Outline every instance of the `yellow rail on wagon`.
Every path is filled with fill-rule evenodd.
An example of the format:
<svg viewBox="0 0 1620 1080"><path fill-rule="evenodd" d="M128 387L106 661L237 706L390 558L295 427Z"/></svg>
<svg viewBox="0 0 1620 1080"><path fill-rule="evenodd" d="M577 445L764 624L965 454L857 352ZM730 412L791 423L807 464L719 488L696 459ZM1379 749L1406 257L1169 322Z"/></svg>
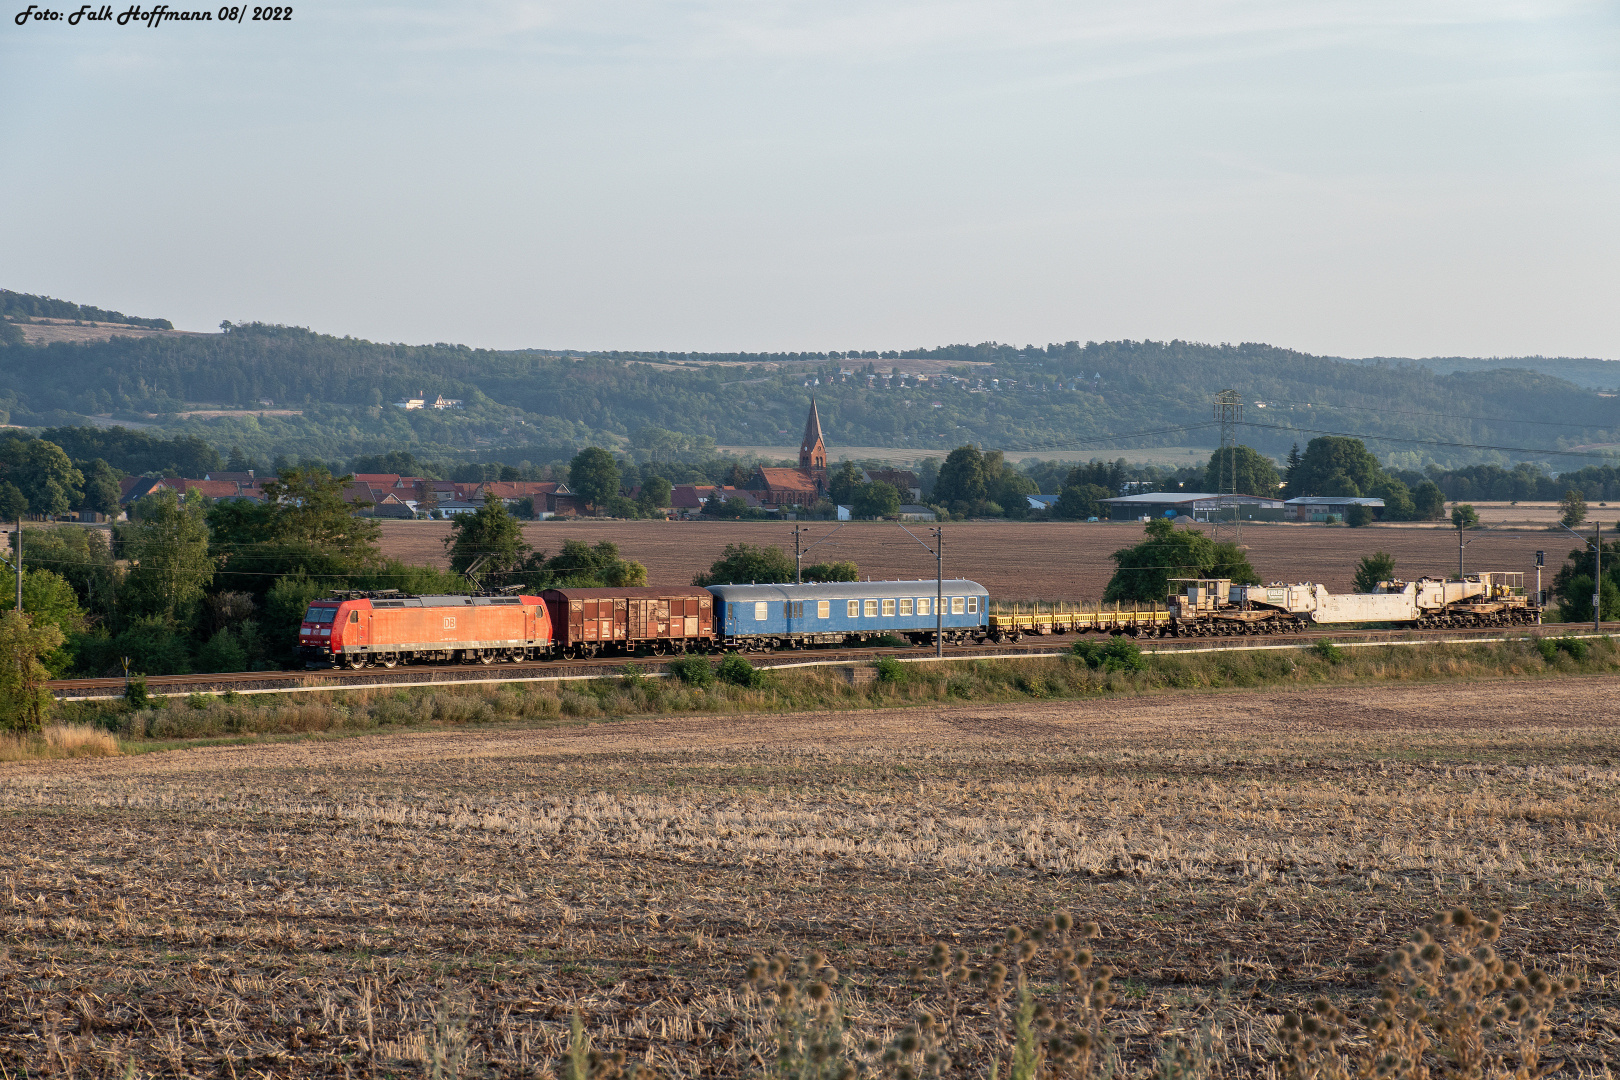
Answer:
<svg viewBox="0 0 1620 1080"><path fill-rule="evenodd" d="M1014 640L1025 635L1047 635L1077 633L1115 633L1161 626L1169 622L1171 616L1164 605L1135 603L1129 606L1118 603L1109 606L1097 605L1088 610L1080 604L1034 602L1029 605L1018 604L1009 611L1006 605L997 602L988 617L990 636L997 641Z"/></svg>

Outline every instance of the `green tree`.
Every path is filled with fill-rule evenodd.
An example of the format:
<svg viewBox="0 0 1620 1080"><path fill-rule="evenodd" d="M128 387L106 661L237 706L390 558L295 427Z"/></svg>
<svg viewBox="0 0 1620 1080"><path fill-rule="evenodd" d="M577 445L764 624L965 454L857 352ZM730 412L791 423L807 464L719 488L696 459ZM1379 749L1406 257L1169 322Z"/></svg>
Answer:
<svg viewBox="0 0 1620 1080"><path fill-rule="evenodd" d="M673 486L668 480L661 476L654 475L643 479L637 501L637 506L644 515L651 516L670 506Z"/></svg>
<svg viewBox="0 0 1620 1080"><path fill-rule="evenodd" d="M380 557L378 546L381 525L374 519L357 517L357 511L370 504L346 502L343 498L344 488L353 479L352 475L335 476L323 467L312 466L285 470L278 479L266 481L262 486L270 519L269 539L300 544L336 556L351 566L358 567L374 564Z"/></svg>
<svg viewBox="0 0 1620 1080"><path fill-rule="evenodd" d="M1218 450L1212 455L1205 471L1203 491L1214 493L1228 493L1231 489L1231 478L1234 460L1236 467L1236 489L1237 493L1272 498L1278 497L1280 481L1276 467L1271 460L1245 444Z"/></svg>
<svg viewBox="0 0 1620 1080"><path fill-rule="evenodd" d="M1574 575L1565 582L1560 609L1560 620L1567 623L1585 623L1593 621L1592 602L1593 585L1591 575L1587 573ZM1620 619L1620 588L1609 574L1605 573L1599 592L1601 618L1604 622Z"/></svg>
<svg viewBox="0 0 1620 1080"><path fill-rule="evenodd" d="M1095 484L1065 484L1052 510L1053 516L1068 520L1085 520L1093 517L1104 518L1106 509L1101 501L1114 496L1107 488Z"/></svg>
<svg viewBox="0 0 1620 1080"><path fill-rule="evenodd" d="M1162 602L1169 594L1169 580L1173 578L1229 578L1239 584L1258 584L1260 580L1240 548L1229 542L1216 542L1195 528L1176 530L1169 520L1160 518L1146 522L1146 538L1134 546L1118 550L1112 555L1117 567L1105 591L1104 599L1110 601Z"/></svg>
<svg viewBox="0 0 1620 1080"><path fill-rule="evenodd" d="M1326 480L1321 483L1318 494L1325 496L1354 498L1361 497L1362 490L1359 484L1344 470L1340 469L1333 472Z"/></svg>
<svg viewBox="0 0 1620 1080"><path fill-rule="evenodd" d="M73 587L67 580L51 570L25 567L23 586L23 609L32 619L35 626L54 626L62 635L64 644L41 657L52 678L59 678L73 666L74 656L71 646L74 639L85 630L86 620ZM8 597L5 606L14 607L15 600Z"/></svg>
<svg viewBox="0 0 1620 1080"><path fill-rule="evenodd" d="M246 651L233 633L227 629L219 629L198 650L197 667L202 672L235 672L248 670Z"/></svg>
<svg viewBox="0 0 1620 1080"><path fill-rule="evenodd" d="M186 637L171 621L160 615L146 615L135 620L112 641L114 656L129 658L130 671L149 675L186 674L191 671L190 650Z"/></svg>
<svg viewBox="0 0 1620 1080"><path fill-rule="evenodd" d="M570 461L568 485L571 490L585 500L594 510L607 499L619 494L621 479L620 472L614 459L606 450L592 446L582 450Z"/></svg>
<svg viewBox="0 0 1620 1080"><path fill-rule="evenodd" d="M1582 621L1591 617L1591 599L1595 557L1589 543L1569 551L1566 562L1554 573L1551 588L1553 593L1563 598L1566 611L1574 611L1570 604L1584 605L1585 617L1566 621ZM1620 540L1602 542L1602 569L1605 580L1620 584Z"/></svg>
<svg viewBox="0 0 1620 1080"><path fill-rule="evenodd" d="M700 587L723 584L772 583L793 582L796 563L777 546L762 547L740 542L726 545L720 558L711 565L710 570L693 576L693 584Z"/></svg>
<svg viewBox="0 0 1620 1080"><path fill-rule="evenodd" d="M852 505L855 491L863 483L861 472L852 462L845 460L831 476L829 480L829 498L835 505Z"/></svg>
<svg viewBox="0 0 1620 1080"><path fill-rule="evenodd" d="M0 482L0 521L15 522L17 518L30 512L27 498L16 484L9 481Z"/></svg>
<svg viewBox="0 0 1620 1080"><path fill-rule="evenodd" d="M858 565L852 561L837 561L832 562L807 564L803 565L801 577L804 582L853 582L859 580Z"/></svg>
<svg viewBox="0 0 1620 1080"><path fill-rule="evenodd" d="M120 506L119 473L103 460L97 457L84 469L83 500L82 505L84 509L110 516L117 516Z"/></svg>
<svg viewBox="0 0 1620 1080"><path fill-rule="evenodd" d="M47 529L29 530L24 561L29 568L50 570L70 584L84 610L104 620L112 615L121 573L104 529L58 526ZM0 600L0 607L10 606L9 600Z"/></svg>
<svg viewBox="0 0 1620 1080"><path fill-rule="evenodd" d="M1383 521L1401 521L1414 520L1416 516L1416 508L1411 491L1404 482L1396 478L1386 476L1368 492L1371 496L1381 498L1385 502Z"/></svg>
<svg viewBox="0 0 1620 1080"><path fill-rule="evenodd" d="M568 540L558 555L544 561L538 576L545 583L545 587L574 588L610 587L617 588L643 586L648 583L644 564L621 558L617 545L605 540L592 545L580 540Z"/></svg>
<svg viewBox="0 0 1620 1080"><path fill-rule="evenodd" d="M886 482L879 481L858 486L855 490L852 510L857 517L874 518L888 517L897 514L901 504L898 491L894 486Z"/></svg>
<svg viewBox="0 0 1620 1080"><path fill-rule="evenodd" d="M1431 480L1423 480L1412 490L1412 497L1414 508L1414 520L1426 521L1442 519L1445 511L1445 497L1439 486Z"/></svg>
<svg viewBox="0 0 1620 1080"><path fill-rule="evenodd" d="M0 444L0 474L8 474L11 481L15 482L27 500L29 512L54 516L65 514L82 500L83 475L59 446L44 439L32 439L25 442L10 440Z"/></svg>
<svg viewBox="0 0 1620 1080"><path fill-rule="evenodd" d="M1474 507L1469 504L1459 504L1453 508L1451 515L1452 526L1460 531L1477 526L1480 520Z"/></svg>
<svg viewBox="0 0 1620 1080"><path fill-rule="evenodd" d="M1566 491L1560 502L1561 515L1560 522L1567 528L1574 528L1583 522L1587 515L1587 507L1583 494L1574 488Z"/></svg>
<svg viewBox="0 0 1620 1080"><path fill-rule="evenodd" d="M511 577L534 569L533 550L524 540L520 522L509 514L502 500L492 492L487 492L483 506L471 514L458 514L453 517L450 532L442 541L448 553L451 573L464 574L477 563L477 576L490 584L508 584Z"/></svg>
<svg viewBox="0 0 1620 1080"><path fill-rule="evenodd" d="M1287 498L1341 494L1359 495L1374 486L1382 476L1382 466L1359 439L1336 436L1322 436L1310 440L1297 466L1291 468L1285 493Z"/></svg>
<svg viewBox="0 0 1620 1080"><path fill-rule="evenodd" d="M1371 508L1363 504L1357 503L1349 506L1346 511L1345 522L1349 527L1361 527L1371 524L1374 520L1374 514Z"/></svg>
<svg viewBox="0 0 1620 1080"><path fill-rule="evenodd" d="M953 513L973 513L988 497L983 455L974 445L965 445L952 450L941 467L933 492L935 502L949 507Z"/></svg>
<svg viewBox="0 0 1620 1080"><path fill-rule="evenodd" d="M63 646L65 640L63 632L53 625L39 622L25 613L14 609L0 616L0 727L20 732L39 732L56 702L45 685L51 675L42 660Z"/></svg>
<svg viewBox="0 0 1620 1080"><path fill-rule="evenodd" d="M137 501L138 520L125 532L125 552L131 563L123 591L124 598L133 611L155 615L183 624L190 619L204 593L214 579L217 563L209 551L210 537L204 499L192 494L182 501L172 489L161 488Z"/></svg>
<svg viewBox="0 0 1620 1080"><path fill-rule="evenodd" d="M1372 554L1361 558L1357 565L1353 580L1353 591L1359 593L1373 593L1381 582L1394 579L1395 573L1395 560L1388 552L1377 551Z"/></svg>
<svg viewBox="0 0 1620 1080"><path fill-rule="evenodd" d="M983 466L987 489L991 501L1001 506L1008 517L1022 520L1029 511L1027 496L1039 494L1040 488L1036 481L1005 461L999 450L984 455Z"/></svg>

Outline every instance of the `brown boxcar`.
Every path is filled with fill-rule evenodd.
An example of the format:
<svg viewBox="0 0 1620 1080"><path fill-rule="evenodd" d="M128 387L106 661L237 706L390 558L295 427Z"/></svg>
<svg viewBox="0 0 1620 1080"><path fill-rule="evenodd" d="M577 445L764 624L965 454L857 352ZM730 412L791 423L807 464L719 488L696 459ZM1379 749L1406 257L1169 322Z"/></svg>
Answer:
<svg viewBox="0 0 1620 1080"><path fill-rule="evenodd" d="M713 598L708 591L698 587L640 588L547 589L541 595L548 608L557 648L563 655L576 658L611 653L631 653L644 646L655 653L711 649L715 643Z"/></svg>
<svg viewBox="0 0 1620 1080"><path fill-rule="evenodd" d="M300 631L300 652L307 662L363 667L373 663L389 668L400 662L453 661L492 663L496 661L544 658L552 654L553 644L549 612L538 596L438 596L335 597L311 603Z"/></svg>

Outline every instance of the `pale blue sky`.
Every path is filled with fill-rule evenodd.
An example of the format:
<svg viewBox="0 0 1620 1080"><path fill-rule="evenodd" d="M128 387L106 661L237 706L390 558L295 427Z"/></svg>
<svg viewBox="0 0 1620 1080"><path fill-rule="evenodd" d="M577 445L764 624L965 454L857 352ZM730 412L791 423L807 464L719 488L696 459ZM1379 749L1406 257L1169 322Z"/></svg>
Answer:
<svg viewBox="0 0 1620 1080"><path fill-rule="evenodd" d="M1620 4L1609 2L1042 2L908 3L879 0L295 5L291 24L13 25L16 0L0 25L0 196L9 212L0 245L0 284L211 329L222 319L287 322L378 339L518 346L751 350L889 348L993 339L1018 343L1132 337L1261 342L1342 355L1620 355Z"/></svg>

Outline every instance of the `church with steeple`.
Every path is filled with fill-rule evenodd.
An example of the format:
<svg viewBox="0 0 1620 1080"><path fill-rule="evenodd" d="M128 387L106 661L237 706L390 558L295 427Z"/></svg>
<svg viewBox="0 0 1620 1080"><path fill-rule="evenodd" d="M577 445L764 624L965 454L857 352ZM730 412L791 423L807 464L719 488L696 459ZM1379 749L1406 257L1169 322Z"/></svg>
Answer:
<svg viewBox="0 0 1620 1080"><path fill-rule="evenodd" d="M801 442L798 468L775 468L760 466L745 486L763 506L776 507L806 506L826 497L828 488L827 450L815 402L812 398Z"/></svg>

